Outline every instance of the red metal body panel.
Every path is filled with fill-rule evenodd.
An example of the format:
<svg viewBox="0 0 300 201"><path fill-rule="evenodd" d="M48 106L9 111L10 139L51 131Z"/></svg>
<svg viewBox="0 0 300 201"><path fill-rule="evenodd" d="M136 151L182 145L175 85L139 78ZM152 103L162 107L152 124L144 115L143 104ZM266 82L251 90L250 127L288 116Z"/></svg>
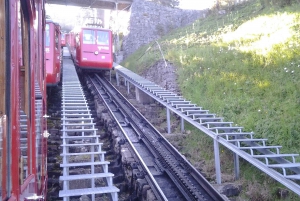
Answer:
<svg viewBox="0 0 300 201"><path fill-rule="evenodd" d="M46 113L46 92L44 50L44 29L45 21L44 0L12 0L8 1L0 1L1 6L5 8L5 12L0 19L0 24L5 26L6 33L4 42L6 46L1 46L7 56L5 57L0 57L0 68L4 73L1 74L2 82L5 86L3 89L5 98L1 100L1 105L5 106L1 112L0 118L1 136L0 134L1 146L0 153L2 159L0 165L2 170L0 180L1 184L0 189L0 196L1 200L14 200L19 201L28 200L28 197L36 196L41 198L38 200L46 200L46 190L47 174L46 170L47 160L47 136L43 135L47 128L46 121L44 117ZM23 141L21 141L21 137L26 138L25 147ZM26 123L21 125L20 118ZM26 166L26 173L24 174L24 166ZM20 133L25 128L26 132Z"/></svg>
<svg viewBox="0 0 300 201"><path fill-rule="evenodd" d="M72 30L69 34L69 50L73 60L74 60L74 56L76 55L75 48L75 34Z"/></svg>
<svg viewBox="0 0 300 201"><path fill-rule="evenodd" d="M19 61L18 59L19 57L18 53L19 41L14 39L18 39L18 15L19 11L18 9L20 6L20 2L14 0L9 2L9 6L11 10L11 16L10 14L11 19L10 23L11 43L10 50L11 54L10 61L11 65L10 68L11 76L10 74L11 84L11 88L16 90L14 93L10 93L10 98L12 103L9 114L11 114L9 122L10 123L9 128L11 132L10 134L10 139L11 147L11 161L12 161L10 169L13 173L19 172L19 163L18 163L20 155L19 150L20 145L19 134L20 133L19 120L20 113L19 112L20 104L18 100L19 98L19 69L18 71ZM12 188L10 193L16 196L18 201L20 192L19 185L19 174L12 174L11 177ZM16 52L18 54L12 54Z"/></svg>
<svg viewBox="0 0 300 201"><path fill-rule="evenodd" d="M61 34L59 25L51 21L47 21L46 24L45 39L46 69L46 80L47 86L56 86L60 81L61 67L60 62L61 46L60 37L61 39Z"/></svg>
<svg viewBox="0 0 300 201"><path fill-rule="evenodd" d="M70 35L71 34L67 33L65 35L65 41L67 48L69 45L69 41Z"/></svg>
<svg viewBox="0 0 300 201"><path fill-rule="evenodd" d="M66 47L66 33L62 33L61 36L61 47Z"/></svg>
<svg viewBox="0 0 300 201"><path fill-rule="evenodd" d="M112 45L113 41L112 36L112 31L107 29L97 28L82 28L78 31L74 31L70 33L73 40L71 39L71 52L75 65L84 70L100 71L103 70L112 70L113 64L113 56Z"/></svg>

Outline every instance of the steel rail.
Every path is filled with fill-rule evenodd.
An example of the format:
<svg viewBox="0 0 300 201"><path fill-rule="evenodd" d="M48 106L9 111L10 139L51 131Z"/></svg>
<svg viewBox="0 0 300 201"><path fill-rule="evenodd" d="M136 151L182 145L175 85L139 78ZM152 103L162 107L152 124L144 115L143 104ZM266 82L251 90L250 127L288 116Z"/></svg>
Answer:
<svg viewBox="0 0 300 201"><path fill-rule="evenodd" d="M149 177L151 182L153 183L154 191L155 193L156 191L156 195L159 200L163 200L167 201L168 200L157 183L150 171L147 167L143 160L129 138L126 134L126 132L123 128L119 121L115 121L118 127L124 135L124 136L129 144L135 155L139 160L142 167ZM103 100L103 103L108 110L113 119L117 120L117 118L114 114L114 113L109 106L105 99L96 86L96 84L90 76L88 76L88 80L93 84L93 88L98 92L98 96Z"/></svg>

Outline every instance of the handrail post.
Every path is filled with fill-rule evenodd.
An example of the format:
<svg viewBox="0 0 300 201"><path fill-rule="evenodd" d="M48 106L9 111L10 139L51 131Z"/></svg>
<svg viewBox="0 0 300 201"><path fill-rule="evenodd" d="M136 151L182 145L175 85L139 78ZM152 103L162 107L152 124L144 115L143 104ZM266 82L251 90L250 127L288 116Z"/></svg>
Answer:
<svg viewBox="0 0 300 201"><path fill-rule="evenodd" d="M181 133L185 132L184 131L184 120L181 116Z"/></svg>
<svg viewBox="0 0 300 201"><path fill-rule="evenodd" d="M219 144L217 139L214 139L214 149L215 163L216 179L217 184L221 184L221 175L220 160L219 148Z"/></svg>
<svg viewBox="0 0 300 201"><path fill-rule="evenodd" d="M167 109L167 126L168 134L172 133L171 132L171 128L170 117L170 112L169 108L165 108Z"/></svg>
<svg viewBox="0 0 300 201"><path fill-rule="evenodd" d="M239 178L240 171L239 166L239 158L238 154L234 153L233 152L234 162L234 166L235 180L238 180ZM235 145L238 146L238 142L235 142ZM233 138L238 139L238 137L236 136Z"/></svg>

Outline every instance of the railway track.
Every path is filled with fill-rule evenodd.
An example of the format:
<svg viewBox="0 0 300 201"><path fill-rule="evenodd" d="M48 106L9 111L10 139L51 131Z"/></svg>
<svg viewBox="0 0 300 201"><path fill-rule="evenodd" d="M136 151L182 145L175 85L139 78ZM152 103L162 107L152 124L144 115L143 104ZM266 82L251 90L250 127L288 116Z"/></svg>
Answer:
<svg viewBox="0 0 300 201"><path fill-rule="evenodd" d="M111 117L115 119L116 124L122 132L123 136L119 143L126 145L136 161L133 168L138 170L136 176L142 179L145 179L155 195L156 199L161 200L172 200L176 201L183 200L226 200L226 198L219 194L203 176L171 145L117 90L105 78L95 75L90 74L85 78L90 86L91 84L91 89L102 101L107 108Z"/></svg>

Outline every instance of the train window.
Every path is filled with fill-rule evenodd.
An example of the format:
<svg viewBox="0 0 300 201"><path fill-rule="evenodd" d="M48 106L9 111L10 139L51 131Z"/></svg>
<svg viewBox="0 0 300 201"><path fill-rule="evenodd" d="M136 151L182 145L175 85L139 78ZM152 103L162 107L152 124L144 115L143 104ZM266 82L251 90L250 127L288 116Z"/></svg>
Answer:
<svg viewBox="0 0 300 201"><path fill-rule="evenodd" d="M109 33L106 31L97 31L97 44L102 45L109 45Z"/></svg>
<svg viewBox="0 0 300 201"><path fill-rule="evenodd" d="M83 30L83 44L95 44L95 31L93 30Z"/></svg>
<svg viewBox="0 0 300 201"><path fill-rule="evenodd" d="M59 35L57 29L55 32L55 45L57 51L59 48Z"/></svg>
<svg viewBox="0 0 300 201"><path fill-rule="evenodd" d="M79 34L76 34L75 39L76 46L79 46L80 45Z"/></svg>
<svg viewBox="0 0 300 201"><path fill-rule="evenodd" d="M50 46L50 28L49 24L46 24L45 31L45 46Z"/></svg>
<svg viewBox="0 0 300 201"><path fill-rule="evenodd" d="M23 64L24 66L23 62L23 58L22 55L23 57L22 48L23 44L22 43L22 37L21 30L22 22L20 16L18 19L18 37L19 51L20 51L19 54L19 65L22 69Z"/></svg>
<svg viewBox="0 0 300 201"><path fill-rule="evenodd" d="M20 69L20 81L19 85L21 106L20 109L20 131L19 135L20 143L20 153L19 164L22 170L20 173L20 184L23 184L26 178L29 174L28 164L29 164L28 160L30 160L28 154L28 147L30 146L28 141L28 137L29 130L27 124L27 120L30 115L30 91L29 87L30 83L30 71L29 73L30 65L30 54L31 54L30 50L30 46L29 41L30 41L28 33L29 29L29 17L23 11L24 8L22 4L19 11L19 18L21 26L20 28L21 40L20 44L22 45L21 52L22 56L23 64Z"/></svg>

